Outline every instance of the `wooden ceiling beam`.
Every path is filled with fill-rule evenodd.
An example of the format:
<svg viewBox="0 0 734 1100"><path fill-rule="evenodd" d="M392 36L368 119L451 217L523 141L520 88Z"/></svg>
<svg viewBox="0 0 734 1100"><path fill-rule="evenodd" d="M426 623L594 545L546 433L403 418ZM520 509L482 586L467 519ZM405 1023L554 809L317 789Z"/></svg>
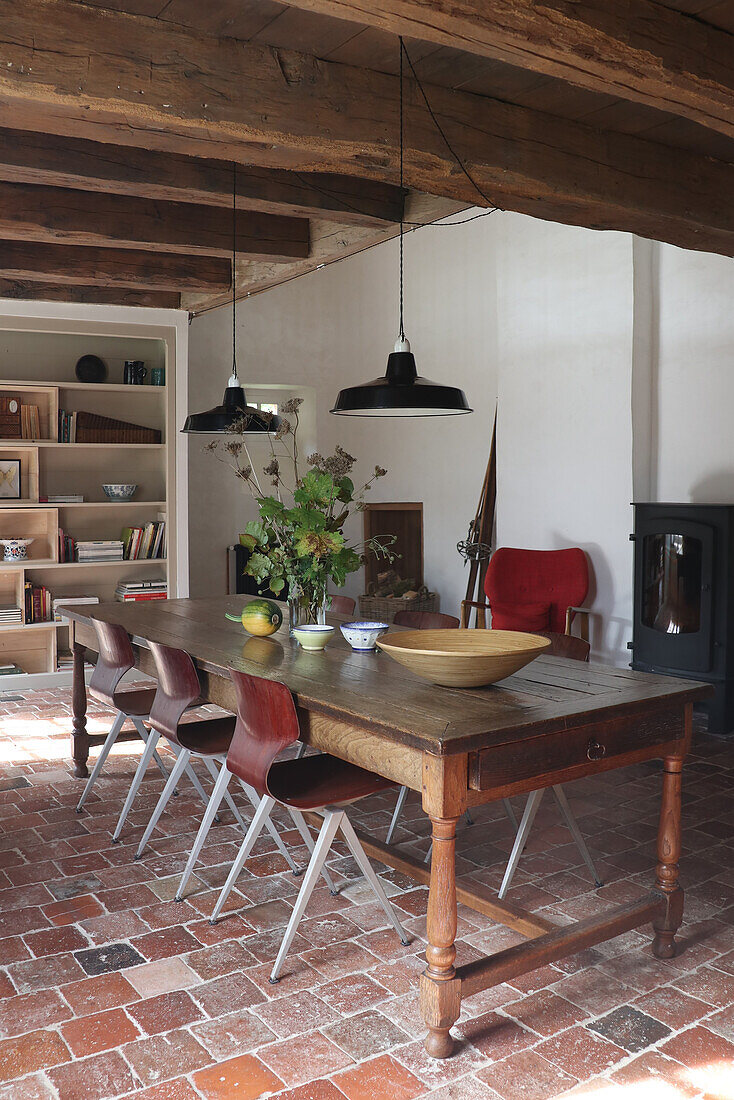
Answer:
<svg viewBox="0 0 734 1100"><path fill-rule="evenodd" d="M10 278L0 278L0 299L25 300L58 301L88 304L111 304L140 307L177 309L181 307L180 294L172 291L152 291L95 286L84 286L62 285Z"/></svg>
<svg viewBox="0 0 734 1100"><path fill-rule="evenodd" d="M30 243L0 239L0 279L26 280L57 285L75 285L176 292L191 291L221 293L231 286L231 261L223 258L172 254L135 250Z"/></svg>
<svg viewBox="0 0 734 1100"><path fill-rule="evenodd" d="M225 208L166 202L135 197L83 192L70 189L0 182L0 238L50 243L65 242L69 244L141 249L162 252L231 257L233 242L233 212ZM250 257L283 262L307 257L309 253L309 224L307 219L237 210L237 251Z"/></svg>
<svg viewBox="0 0 734 1100"><path fill-rule="evenodd" d="M230 208L232 200L232 168L230 163L146 149L125 147L43 133L0 128L0 180L141 197L169 202L179 202ZM316 214L353 225L381 226L400 222L404 199L398 187L380 181L330 173L299 173L241 165L237 174L237 204L239 209L306 217Z"/></svg>
<svg viewBox="0 0 734 1100"><path fill-rule="evenodd" d="M0 100L12 105L17 125L194 155L251 161L256 158L271 167L304 167L395 181L398 176L398 80L392 76L254 44L201 36L157 21L60 0L12 0L0 20ZM406 79L405 150L406 182L416 190L595 228L629 231L686 247L734 254L734 167L694 154L479 96L430 85L425 90L436 113L486 199L458 167L430 118L417 88Z"/></svg>
<svg viewBox="0 0 734 1100"><path fill-rule="evenodd" d="M731 34L703 22L691 16L648 0L490 0L288 0L289 6L347 20L504 61L527 70L559 78L586 89L611 94L687 118L734 138L734 48Z"/></svg>

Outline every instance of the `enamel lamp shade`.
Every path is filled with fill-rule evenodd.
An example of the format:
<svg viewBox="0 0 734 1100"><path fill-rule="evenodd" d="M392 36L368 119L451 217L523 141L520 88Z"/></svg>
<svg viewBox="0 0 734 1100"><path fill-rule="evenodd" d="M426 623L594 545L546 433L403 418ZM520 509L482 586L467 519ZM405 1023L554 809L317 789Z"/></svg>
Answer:
<svg viewBox="0 0 734 1100"><path fill-rule="evenodd" d="M364 384L344 389L338 395L331 412L338 415L381 417L407 417L453 415L472 412L465 395L461 389L432 382L418 375L414 357L410 349L409 341L402 337L397 341L393 352L389 356L385 375Z"/></svg>
<svg viewBox="0 0 734 1100"><path fill-rule="evenodd" d="M222 404L200 413L191 414L187 417L182 432L190 434L223 434L229 432L235 424L246 418L245 432L264 434L277 431L281 421L277 415L264 413L253 407L247 405L245 393L235 374L230 377L224 393Z"/></svg>

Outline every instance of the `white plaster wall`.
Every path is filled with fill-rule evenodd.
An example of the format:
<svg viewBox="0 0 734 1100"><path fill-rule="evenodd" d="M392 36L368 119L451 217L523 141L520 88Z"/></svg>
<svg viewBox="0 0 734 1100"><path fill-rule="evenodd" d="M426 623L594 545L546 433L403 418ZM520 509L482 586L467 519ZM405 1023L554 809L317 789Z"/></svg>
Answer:
<svg viewBox="0 0 734 1100"><path fill-rule="evenodd" d="M367 478L377 462L390 471L370 494L370 500L421 500L424 504L426 581L441 593L443 609L456 612L466 584L462 564L455 548L474 514L487 459L496 392L496 301L494 261L497 216L459 226L422 229L406 237L406 329L421 373L430 378L464 386L476 413L464 417L381 420L333 417L328 412L340 388L382 375L397 332L397 242L390 242L238 305L239 371L246 385L281 383L301 387L314 412L310 442L325 454L338 442L359 459L355 475ZM240 485L193 439L190 443L191 589L194 595L222 593L225 585L224 546L234 541L253 508ZM190 331L190 408L199 410L219 402L231 362L231 312L226 308L194 319ZM353 577L347 589L356 596L362 589L361 575ZM266 441L254 443L263 460L268 454ZM355 540L361 537L361 519L350 531Z"/></svg>
<svg viewBox="0 0 734 1100"><path fill-rule="evenodd" d="M631 394L633 322L632 237L622 234L593 232L513 215L503 218L498 242L499 388L498 447L498 545L550 549L581 545L591 562L592 641L595 654L606 660L627 662L625 644L631 633L632 552L628 536L631 529L632 469Z"/></svg>
<svg viewBox="0 0 734 1100"><path fill-rule="evenodd" d="M734 448L731 444L734 420L734 263L728 258L683 250L660 244L658 265L659 329L655 390L656 424L655 452L658 501L729 503L734 502Z"/></svg>

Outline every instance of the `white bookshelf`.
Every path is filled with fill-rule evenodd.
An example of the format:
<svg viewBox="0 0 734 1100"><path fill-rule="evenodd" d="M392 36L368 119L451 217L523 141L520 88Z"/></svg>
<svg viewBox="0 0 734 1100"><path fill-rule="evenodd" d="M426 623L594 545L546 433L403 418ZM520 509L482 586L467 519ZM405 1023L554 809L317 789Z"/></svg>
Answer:
<svg viewBox="0 0 734 1100"><path fill-rule="evenodd" d="M0 562L0 604L16 604L24 610L24 582L46 586L53 599L76 596L98 596L101 602L113 600L116 586L122 580L166 579L170 596L178 595L178 576L175 495L171 490L176 483L176 429L169 348L165 339L139 339L61 334L50 344L50 333L44 333L34 354L34 332L14 333L7 346L0 348L0 394L17 394L24 404L40 405L41 430L39 439L0 439L0 458L21 460L21 499L0 498L0 537L35 537L26 560L16 563ZM64 682L71 673L58 668L59 658L70 650L70 629L67 623L0 624L0 664L17 663L25 670L22 676L0 676L0 691ZM164 516L166 523L167 558L128 561L64 562L58 561L58 527L77 540L120 538L122 527L143 525ZM62 443L57 440L57 410L89 412L160 430L162 443ZM149 365L165 365L167 386L122 384L122 365L125 359L143 359ZM108 365L108 382L85 385L74 378L75 362L83 353L98 354ZM135 482L139 486L131 501L109 502L102 491L102 483ZM42 498L69 493L84 495L83 503L48 503Z"/></svg>

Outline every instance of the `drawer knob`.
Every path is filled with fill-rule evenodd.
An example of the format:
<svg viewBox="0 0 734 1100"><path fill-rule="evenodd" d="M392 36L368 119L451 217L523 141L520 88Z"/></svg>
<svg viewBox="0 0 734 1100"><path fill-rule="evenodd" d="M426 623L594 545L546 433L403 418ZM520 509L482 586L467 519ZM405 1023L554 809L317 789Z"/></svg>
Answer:
<svg viewBox="0 0 734 1100"><path fill-rule="evenodd" d="M606 753L606 748L593 738L589 740L587 748L587 758L593 761L602 759Z"/></svg>

